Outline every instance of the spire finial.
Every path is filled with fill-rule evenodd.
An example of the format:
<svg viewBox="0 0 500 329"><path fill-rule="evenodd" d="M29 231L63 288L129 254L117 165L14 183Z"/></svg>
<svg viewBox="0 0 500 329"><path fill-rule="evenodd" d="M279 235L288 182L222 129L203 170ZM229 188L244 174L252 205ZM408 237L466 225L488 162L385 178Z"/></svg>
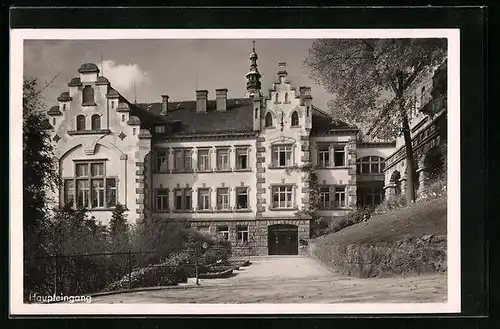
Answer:
<svg viewBox="0 0 500 329"><path fill-rule="evenodd" d="M255 52L255 40L253 40L253 52Z"/></svg>

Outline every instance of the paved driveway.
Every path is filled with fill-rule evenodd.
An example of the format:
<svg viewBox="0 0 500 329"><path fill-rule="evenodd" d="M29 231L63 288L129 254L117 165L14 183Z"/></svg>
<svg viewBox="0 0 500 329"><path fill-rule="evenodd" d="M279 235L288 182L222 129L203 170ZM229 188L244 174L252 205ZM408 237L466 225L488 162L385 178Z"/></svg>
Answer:
<svg viewBox="0 0 500 329"><path fill-rule="evenodd" d="M425 275L416 277L400 278L377 278L363 279L337 275L324 268L318 261L309 258L284 256L286 257L277 257L254 258L251 265L235 272L233 277L225 279L202 279L198 287L177 286L172 289L154 290L93 297L92 303L337 303L360 302L446 302L446 275Z"/></svg>

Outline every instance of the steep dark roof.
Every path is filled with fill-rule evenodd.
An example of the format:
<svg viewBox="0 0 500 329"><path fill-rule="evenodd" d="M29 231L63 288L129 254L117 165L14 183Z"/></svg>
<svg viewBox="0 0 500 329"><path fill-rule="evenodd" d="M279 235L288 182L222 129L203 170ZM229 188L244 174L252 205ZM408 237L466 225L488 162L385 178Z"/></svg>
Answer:
<svg viewBox="0 0 500 329"><path fill-rule="evenodd" d="M59 106L55 105L57 106L52 106L47 112L48 115L62 115L62 113L59 109Z"/></svg>
<svg viewBox="0 0 500 329"><path fill-rule="evenodd" d="M79 86L82 85L80 78L81 77L74 77L76 78L72 78L72 79L68 84L69 87L75 86Z"/></svg>
<svg viewBox="0 0 500 329"><path fill-rule="evenodd" d="M90 73L99 72L99 70L97 66L95 64L91 63L83 63L78 70L79 73Z"/></svg>
<svg viewBox="0 0 500 329"><path fill-rule="evenodd" d="M312 105L312 132L316 132L327 131L335 129L352 129L357 130L358 128L354 126L348 124L340 120L334 120L330 115L316 107Z"/></svg>
<svg viewBox="0 0 500 329"><path fill-rule="evenodd" d="M97 79L97 80L96 84L99 85L105 85L110 84L109 80L105 77L103 76L99 76Z"/></svg>
<svg viewBox="0 0 500 329"><path fill-rule="evenodd" d="M72 99L69 94L69 92L62 92L58 98L56 99L59 101L71 101Z"/></svg>
<svg viewBox="0 0 500 329"><path fill-rule="evenodd" d="M162 117L168 122L181 121L182 128L177 134L221 133L242 132L253 132L252 99L239 98L237 99L227 99L227 110L223 112L216 110L216 104L215 100L209 100L207 106L207 113L196 113L196 101L169 102L168 106L168 114ZM162 103L156 103L144 104L136 104L149 113L159 115L162 107Z"/></svg>

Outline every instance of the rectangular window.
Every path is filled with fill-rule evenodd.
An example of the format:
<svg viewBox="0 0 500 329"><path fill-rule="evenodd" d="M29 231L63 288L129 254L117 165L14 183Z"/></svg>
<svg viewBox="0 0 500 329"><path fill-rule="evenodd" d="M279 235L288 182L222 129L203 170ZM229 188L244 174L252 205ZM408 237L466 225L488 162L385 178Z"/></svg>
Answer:
<svg viewBox="0 0 500 329"><path fill-rule="evenodd" d="M75 183L73 179L66 179L64 182L64 204L67 205L73 205L74 207L75 197Z"/></svg>
<svg viewBox="0 0 500 329"><path fill-rule="evenodd" d="M237 205L237 209L248 209L249 205L248 204L248 188L246 187L238 187L240 188L236 188Z"/></svg>
<svg viewBox="0 0 500 329"><path fill-rule="evenodd" d="M220 170L229 170L229 150L227 149L220 149L218 150L217 151L217 169Z"/></svg>
<svg viewBox="0 0 500 329"><path fill-rule="evenodd" d="M221 238L225 240L229 240L229 230L227 225L220 225L218 226L217 227L217 235L221 237Z"/></svg>
<svg viewBox="0 0 500 329"><path fill-rule="evenodd" d="M167 172L168 168L168 158L167 151L157 151L156 154L156 158L155 171L158 172Z"/></svg>
<svg viewBox="0 0 500 329"><path fill-rule="evenodd" d="M292 191L293 187L291 186L274 186L273 188L272 186L273 203L273 207L276 208L291 208L293 207L292 202Z"/></svg>
<svg viewBox="0 0 500 329"><path fill-rule="evenodd" d="M76 165L75 171L76 173L76 177L87 177L89 174L88 167L89 169L89 164L87 163L79 163L77 164Z"/></svg>
<svg viewBox="0 0 500 329"><path fill-rule="evenodd" d="M174 193L175 198L174 200L174 204L175 210L184 210L188 211L192 209L192 204L191 197L192 193L191 188L185 188L181 189L176 189Z"/></svg>
<svg viewBox="0 0 500 329"><path fill-rule="evenodd" d="M116 178L110 178L106 177L105 162L98 162L90 161L85 163L81 162L75 163L75 179L65 179L64 184L64 203L76 202L76 207L83 207L92 209L99 208L112 208L116 206L117 200L117 183Z"/></svg>
<svg viewBox="0 0 500 329"><path fill-rule="evenodd" d="M105 191L104 184L104 180L102 179L92 179L92 208L103 208L104 206L104 195Z"/></svg>
<svg viewBox="0 0 500 329"><path fill-rule="evenodd" d="M346 188L344 187L335 187L335 208L345 208L346 206Z"/></svg>
<svg viewBox="0 0 500 329"><path fill-rule="evenodd" d="M155 126L155 132L158 133L165 133L166 130L164 125L157 125L159 126Z"/></svg>
<svg viewBox="0 0 500 329"><path fill-rule="evenodd" d="M277 146L274 146L272 150L273 156L273 166L276 167L285 167L292 166L292 146L290 145L281 145Z"/></svg>
<svg viewBox="0 0 500 329"><path fill-rule="evenodd" d="M343 166L345 166L345 152L344 148L335 148L334 151L334 163L336 167Z"/></svg>
<svg viewBox="0 0 500 329"><path fill-rule="evenodd" d="M90 205L90 181L88 180L77 180L77 207L80 208L88 208Z"/></svg>
<svg viewBox="0 0 500 329"><path fill-rule="evenodd" d="M318 165L321 167L329 167L330 165L330 151L328 146L323 146L318 148Z"/></svg>
<svg viewBox="0 0 500 329"><path fill-rule="evenodd" d="M208 149L202 149L198 150L198 170L201 171L209 171L210 169L210 153Z"/></svg>
<svg viewBox="0 0 500 329"><path fill-rule="evenodd" d="M116 206L117 200L117 190L116 179L114 178L107 178L106 181L106 198L107 208L111 208Z"/></svg>
<svg viewBox="0 0 500 329"><path fill-rule="evenodd" d="M210 210L210 191L208 188L204 188L202 189L198 189L198 209L201 210Z"/></svg>
<svg viewBox="0 0 500 329"><path fill-rule="evenodd" d="M248 241L249 234L248 227L247 225L238 225L237 228L237 242L240 243L247 243Z"/></svg>
<svg viewBox="0 0 500 329"><path fill-rule="evenodd" d="M327 209L331 207L330 198L330 188L328 187L321 187L319 193L320 201L319 208L322 209Z"/></svg>
<svg viewBox="0 0 500 329"><path fill-rule="evenodd" d="M160 211L164 211L168 210L168 190L166 189L157 189L156 192L155 204L156 210Z"/></svg>
<svg viewBox="0 0 500 329"><path fill-rule="evenodd" d="M192 169L192 163L191 150L187 149L181 149L179 150L175 150L174 153L174 171L182 172L185 171L191 171Z"/></svg>
<svg viewBox="0 0 500 329"><path fill-rule="evenodd" d="M237 148L236 151L237 169L239 170L243 170L248 169L248 149L244 148Z"/></svg>
<svg viewBox="0 0 500 329"><path fill-rule="evenodd" d="M229 189L227 188L218 188L217 191L217 209L220 210L229 210Z"/></svg>

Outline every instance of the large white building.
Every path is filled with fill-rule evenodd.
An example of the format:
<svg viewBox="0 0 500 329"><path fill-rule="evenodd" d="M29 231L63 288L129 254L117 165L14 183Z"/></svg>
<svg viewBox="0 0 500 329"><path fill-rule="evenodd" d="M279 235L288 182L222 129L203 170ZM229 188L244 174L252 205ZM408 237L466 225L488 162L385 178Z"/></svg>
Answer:
<svg viewBox="0 0 500 329"><path fill-rule="evenodd" d="M60 192L60 203L70 202L89 208L93 216L104 225L108 223L114 206L119 203L127 207L127 219L132 222L158 217L167 220L188 220L194 228L231 240L234 254L298 254L298 240L310 238L310 218L304 215L309 196L307 174L300 169L305 165L314 164L318 179L321 204L319 214L325 216L343 216L358 205L377 204L384 198L384 160L394 149L395 143L357 144L357 128L332 119L328 114L314 106L310 87L294 88L288 79L285 63L280 63L276 80L266 96L261 93L261 76L257 67L258 56L254 49L250 56L250 68L247 74L247 95L243 98L228 98L229 90L222 88L214 91L215 97L209 97L212 91L202 90L193 91L194 101L170 102L168 95L163 95L158 103L132 104L114 89L94 64L84 64L78 69L79 75L69 82L69 92L63 92L49 112L64 187Z"/></svg>

